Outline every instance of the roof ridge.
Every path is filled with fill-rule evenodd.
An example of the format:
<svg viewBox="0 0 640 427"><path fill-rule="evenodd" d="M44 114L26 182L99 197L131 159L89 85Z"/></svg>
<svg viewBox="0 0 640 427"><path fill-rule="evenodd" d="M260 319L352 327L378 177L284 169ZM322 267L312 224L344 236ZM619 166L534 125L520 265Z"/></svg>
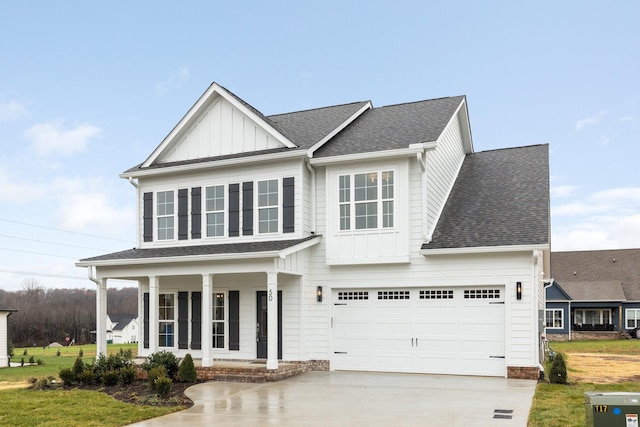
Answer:
<svg viewBox="0 0 640 427"><path fill-rule="evenodd" d="M358 101L345 103L321 107L312 108L294 111L275 114L272 114L265 117L269 118L293 114L308 112L320 110L332 108L358 104L364 104L368 102L371 103L371 100L365 100L363 101Z"/></svg>
<svg viewBox="0 0 640 427"><path fill-rule="evenodd" d="M407 105L420 103L436 101L449 99L460 98L465 98L466 100L466 95L458 95L454 96L448 96L436 98L420 100L404 102L393 104L386 105L379 107L375 108L378 109Z"/></svg>
<svg viewBox="0 0 640 427"><path fill-rule="evenodd" d="M545 146L549 146L549 143L541 143L539 144L534 144L522 146L512 147L505 147L492 149L481 151L477 151L471 154L473 154L488 153L493 152L509 150L514 150L526 148L540 147Z"/></svg>

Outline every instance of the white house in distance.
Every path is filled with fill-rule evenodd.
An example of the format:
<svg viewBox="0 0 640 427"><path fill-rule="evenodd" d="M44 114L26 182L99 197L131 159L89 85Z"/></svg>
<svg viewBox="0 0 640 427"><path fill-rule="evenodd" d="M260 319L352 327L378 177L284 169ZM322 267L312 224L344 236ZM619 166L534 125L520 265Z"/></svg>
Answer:
<svg viewBox="0 0 640 427"><path fill-rule="evenodd" d="M8 317L17 310L2 308L0 306L0 367L7 367L9 364L8 331Z"/></svg>
<svg viewBox="0 0 640 427"><path fill-rule="evenodd" d="M139 233L137 248L81 260L75 265L87 268L98 285L98 322L106 322L106 289L110 279L134 280L139 283L140 356L167 349L182 358L188 352L204 366L214 366L217 359L266 359L267 369L277 369L279 361L310 361L319 369L477 375L538 379L540 367L540 338L544 324L544 279L549 253L549 211L548 146L541 145L477 152L473 150L466 97L458 96L374 108L370 100L267 117L219 84L213 83L145 161L120 175L137 188ZM106 350L106 335L98 336L98 351Z"/></svg>
<svg viewBox="0 0 640 427"><path fill-rule="evenodd" d="M139 331L138 320L138 316L124 315L107 315L105 320L106 330L106 337L107 343L122 344L138 342ZM97 331L90 331L92 342L97 342Z"/></svg>

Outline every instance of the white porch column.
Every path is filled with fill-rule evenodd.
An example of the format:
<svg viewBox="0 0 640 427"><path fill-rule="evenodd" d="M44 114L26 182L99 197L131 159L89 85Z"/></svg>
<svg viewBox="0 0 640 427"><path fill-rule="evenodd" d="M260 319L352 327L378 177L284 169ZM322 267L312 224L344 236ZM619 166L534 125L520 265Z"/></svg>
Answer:
<svg viewBox="0 0 640 427"><path fill-rule="evenodd" d="M267 369L278 369L278 290L277 273L267 273L267 322L268 326L267 337Z"/></svg>
<svg viewBox="0 0 640 427"><path fill-rule="evenodd" d="M208 367L213 366L212 355L212 302L213 280L213 276L210 274L204 274L202 277L202 318L201 331L202 361L202 367Z"/></svg>
<svg viewBox="0 0 640 427"><path fill-rule="evenodd" d="M158 342L159 304L159 293L158 280L156 276L149 276L149 350L151 354L159 351Z"/></svg>
<svg viewBox="0 0 640 427"><path fill-rule="evenodd" d="M96 300L96 359L100 354L107 355L107 328L106 324L107 310L107 278L102 278L97 285Z"/></svg>

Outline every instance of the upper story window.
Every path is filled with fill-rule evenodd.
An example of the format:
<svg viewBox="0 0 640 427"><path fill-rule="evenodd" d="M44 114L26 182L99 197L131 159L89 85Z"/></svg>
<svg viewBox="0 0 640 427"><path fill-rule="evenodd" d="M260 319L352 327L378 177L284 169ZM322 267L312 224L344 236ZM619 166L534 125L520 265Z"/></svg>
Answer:
<svg viewBox="0 0 640 427"><path fill-rule="evenodd" d="M279 217L278 208L279 195L278 190L278 179L262 181L258 181L258 229L259 233L274 233L278 232Z"/></svg>
<svg viewBox="0 0 640 427"><path fill-rule="evenodd" d="M224 236L225 232L224 231L225 223L224 219L225 215L225 189L223 185L216 185L218 186L206 187L205 201L206 217L206 233L207 237L217 237Z"/></svg>
<svg viewBox="0 0 640 427"><path fill-rule="evenodd" d="M394 171L383 171L339 176L339 216L340 230L354 230L385 228L394 227Z"/></svg>
<svg viewBox="0 0 640 427"><path fill-rule="evenodd" d="M172 240L174 237L174 216L175 210L174 195L174 191L157 192L157 207L156 211L157 215L157 232L158 240Z"/></svg>

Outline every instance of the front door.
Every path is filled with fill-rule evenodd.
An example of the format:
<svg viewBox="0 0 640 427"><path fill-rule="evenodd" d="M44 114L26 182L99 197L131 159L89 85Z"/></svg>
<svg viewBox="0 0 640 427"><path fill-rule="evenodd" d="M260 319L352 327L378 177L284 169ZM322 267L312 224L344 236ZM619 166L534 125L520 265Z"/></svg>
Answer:
<svg viewBox="0 0 640 427"><path fill-rule="evenodd" d="M267 309L267 291L257 291L257 321L256 330L257 352L257 359L266 359L267 357L268 332ZM278 291L278 359L282 359L282 291Z"/></svg>

